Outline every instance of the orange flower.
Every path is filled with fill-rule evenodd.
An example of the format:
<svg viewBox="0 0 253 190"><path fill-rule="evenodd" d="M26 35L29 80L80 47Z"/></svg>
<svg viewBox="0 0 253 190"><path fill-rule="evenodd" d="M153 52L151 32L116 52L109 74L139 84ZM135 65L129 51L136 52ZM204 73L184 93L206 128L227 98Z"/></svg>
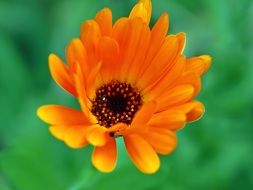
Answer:
<svg viewBox="0 0 253 190"><path fill-rule="evenodd" d="M115 168L117 157L116 139L122 137L129 156L138 169L145 173L154 173L159 169L160 165L158 154L167 155L173 151L177 142L175 132L183 127L187 122L199 119L204 113L203 103L193 100L201 89L201 76L210 66L211 58L206 55L186 59L183 53L185 42L185 34L167 35L169 23L167 14L163 13L151 30L149 24L152 9L151 0L140 0L134 7L128 17L122 17L112 24L112 14L110 9L106 8L100 11L93 20L88 20L81 26L81 39L73 39L68 46L66 52L67 65L60 58L53 54L49 55L49 64L51 75L60 86L79 99L81 111L58 105L47 105L39 108L37 114L44 121L50 125L49 131L57 138L65 142L69 147L80 148L90 144L95 147L92 156L92 163L99 170L103 172L110 172Z"/></svg>

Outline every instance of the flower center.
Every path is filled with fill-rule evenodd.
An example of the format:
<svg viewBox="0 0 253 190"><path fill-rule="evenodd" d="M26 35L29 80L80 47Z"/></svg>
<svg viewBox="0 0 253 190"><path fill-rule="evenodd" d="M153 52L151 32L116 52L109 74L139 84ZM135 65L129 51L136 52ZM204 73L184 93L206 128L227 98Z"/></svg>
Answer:
<svg viewBox="0 0 253 190"><path fill-rule="evenodd" d="M115 124L120 123L130 124L135 114L138 110L142 104L142 99L140 93L128 83L122 83L117 81L113 81L109 83L100 87L96 92L96 97L92 102L92 106L91 111L97 118L99 124L108 128Z"/></svg>

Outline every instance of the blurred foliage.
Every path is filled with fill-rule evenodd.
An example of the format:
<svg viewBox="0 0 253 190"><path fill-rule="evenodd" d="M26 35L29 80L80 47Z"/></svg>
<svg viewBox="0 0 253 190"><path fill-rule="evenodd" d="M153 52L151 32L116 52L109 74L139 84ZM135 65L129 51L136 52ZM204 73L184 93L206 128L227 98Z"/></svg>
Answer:
<svg viewBox="0 0 253 190"><path fill-rule="evenodd" d="M119 139L119 157L116 170L109 174L103 174L96 171L90 164L91 147L79 150L71 150L62 143L53 138L49 133L46 125L38 119L35 113L39 105L50 103L55 103L72 106L77 106L75 100L60 89L50 78L47 63L47 57L50 52L55 52L63 58L66 45L74 37L78 37L81 23L85 20L93 17L99 9L105 6L109 7L113 10L114 20L129 13L136 0L76 0L72 1L62 0L0 0L0 148L0 190L77 190L90 189L94 190L115 189L149 190L156 189L160 190L219 189L253 189L253 102L252 97L253 53L253 0L247 0L153 0L153 11L152 24L156 21L160 14L165 11L170 13L170 33L176 33L182 31L187 32L186 56L193 56L203 54L210 54L213 58L212 69L204 76L202 93L197 97L206 104L206 114L201 120L193 124L188 124L186 128L178 133L179 141L177 149L171 156L161 157L162 163L161 169L155 175L143 175L131 163L124 149L123 144Z"/></svg>

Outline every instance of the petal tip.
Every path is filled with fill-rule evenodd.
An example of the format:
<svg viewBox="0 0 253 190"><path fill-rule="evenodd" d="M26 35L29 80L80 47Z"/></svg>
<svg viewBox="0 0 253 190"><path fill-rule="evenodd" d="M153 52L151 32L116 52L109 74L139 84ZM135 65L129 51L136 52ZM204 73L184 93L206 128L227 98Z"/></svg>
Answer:
<svg viewBox="0 0 253 190"><path fill-rule="evenodd" d="M212 61L212 57L209 55L203 55L199 57L203 60L203 61L205 64L205 69L204 73L210 68Z"/></svg>
<svg viewBox="0 0 253 190"><path fill-rule="evenodd" d="M202 55L198 57L203 61L203 70L201 74L201 75L206 73L210 68L212 60L212 57L208 55Z"/></svg>
<svg viewBox="0 0 253 190"><path fill-rule="evenodd" d="M48 57L48 60L50 60L54 58L55 54L54 53L50 53Z"/></svg>
<svg viewBox="0 0 253 190"><path fill-rule="evenodd" d="M135 5L130 13L129 18L133 18L138 17L142 18L142 20L148 24L149 24L151 16L152 9L152 5L151 0L139 0L137 4Z"/></svg>
<svg viewBox="0 0 253 190"><path fill-rule="evenodd" d="M86 138L89 143L90 144L94 146L102 147L103 146L107 143L109 135L108 137L108 135L106 129L105 129L101 126L95 126L88 129Z"/></svg>
<svg viewBox="0 0 253 190"><path fill-rule="evenodd" d="M44 106L40 106L36 111L36 115L42 120L44 120L45 109L49 106L47 105L42 105Z"/></svg>
<svg viewBox="0 0 253 190"><path fill-rule="evenodd" d="M48 61L50 69L52 68L50 67L54 64L56 63L54 62L59 62L60 60L60 59L56 54L52 53L50 53L48 57Z"/></svg>
<svg viewBox="0 0 253 190"><path fill-rule="evenodd" d="M205 112L205 106L200 102L196 102L196 104L194 108L188 113L187 113L186 117L187 115L187 121L190 122L194 122L200 120L203 116Z"/></svg>

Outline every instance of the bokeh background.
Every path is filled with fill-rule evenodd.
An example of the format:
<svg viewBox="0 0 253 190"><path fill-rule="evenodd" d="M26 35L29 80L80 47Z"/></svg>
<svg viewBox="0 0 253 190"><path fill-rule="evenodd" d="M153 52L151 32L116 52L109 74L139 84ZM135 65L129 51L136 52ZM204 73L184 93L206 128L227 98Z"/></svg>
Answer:
<svg viewBox="0 0 253 190"><path fill-rule="evenodd" d="M63 91L54 83L49 74L47 59L50 52L54 52L64 58L65 46L74 37L78 37L81 24L84 20L92 18L98 10L106 6L113 10L114 19L127 15L136 0L53 0L0 0L0 190L105 190L109 189L132 190L155 190L228 189L253 189L253 88L253 0L153 0L153 8L152 25L163 11L169 12L170 18L170 33L176 33L182 31L187 33L187 45L185 51L187 56L210 54L213 58L212 69L203 77L203 88L198 98L206 104L206 115L196 123L190 124L178 133L179 141L178 147L172 155L161 157L161 168L155 175L144 175L137 170L128 158L121 140L119 140L119 157L117 167L113 173L107 174L100 173L92 167L90 161L91 147L78 150L70 149L50 135L47 125L40 121L36 115L36 110L40 105L52 103L66 105L78 108L75 99Z"/></svg>

